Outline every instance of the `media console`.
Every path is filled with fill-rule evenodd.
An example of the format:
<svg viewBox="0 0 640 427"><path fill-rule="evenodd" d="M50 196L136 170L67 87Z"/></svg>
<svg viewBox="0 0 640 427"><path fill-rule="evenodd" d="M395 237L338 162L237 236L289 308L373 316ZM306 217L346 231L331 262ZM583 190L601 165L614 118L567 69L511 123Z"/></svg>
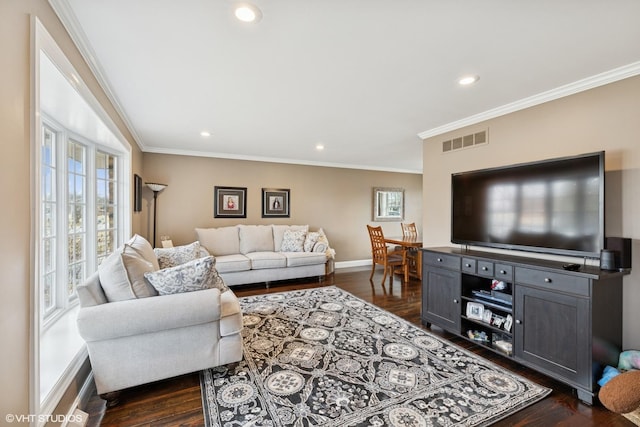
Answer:
<svg viewBox="0 0 640 427"><path fill-rule="evenodd" d="M601 271L598 267L584 266L574 271L565 269L562 262L449 247L423 248L422 323L429 327L433 324L449 332L461 336L513 360L574 387L580 400L591 405L598 388L597 381L606 365L617 366L618 356L622 343L622 273Z"/></svg>

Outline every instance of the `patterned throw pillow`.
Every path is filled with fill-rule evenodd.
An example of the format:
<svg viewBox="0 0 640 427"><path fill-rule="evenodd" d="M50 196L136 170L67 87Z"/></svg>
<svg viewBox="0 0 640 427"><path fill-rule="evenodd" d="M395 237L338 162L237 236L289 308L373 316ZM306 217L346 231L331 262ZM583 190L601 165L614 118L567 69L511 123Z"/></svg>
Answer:
<svg viewBox="0 0 640 427"><path fill-rule="evenodd" d="M156 255L160 269L174 267L199 258L200 252L200 245L199 240L188 245L178 246L170 248L155 248L154 251Z"/></svg>
<svg viewBox="0 0 640 427"><path fill-rule="evenodd" d="M144 276L154 288L158 291L159 295L166 295L216 288L223 292L229 289L219 275L215 266L215 258L209 255L208 257L197 259L181 264L177 266L146 273Z"/></svg>
<svg viewBox="0 0 640 427"><path fill-rule="evenodd" d="M304 243L304 251L306 252L310 252L312 251L320 236L319 232L309 232L306 236Z"/></svg>
<svg viewBox="0 0 640 427"><path fill-rule="evenodd" d="M303 230L286 230L284 233L283 239L280 251L283 252L304 252L304 244L307 232Z"/></svg>

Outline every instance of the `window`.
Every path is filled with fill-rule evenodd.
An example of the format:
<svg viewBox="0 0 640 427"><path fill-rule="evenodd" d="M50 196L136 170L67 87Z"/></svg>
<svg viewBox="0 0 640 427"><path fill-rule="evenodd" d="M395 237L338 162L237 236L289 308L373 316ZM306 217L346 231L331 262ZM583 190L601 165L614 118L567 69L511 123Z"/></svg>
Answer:
<svg viewBox="0 0 640 427"><path fill-rule="evenodd" d="M56 318L74 305L77 298L76 287L117 247L119 232L119 180L118 169L119 157L107 152L96 143L76 136L51 120L44 119L42 129L41 166L41 259L41 316L45 324ZM96 213L92 218L90 212Z"/></svg>

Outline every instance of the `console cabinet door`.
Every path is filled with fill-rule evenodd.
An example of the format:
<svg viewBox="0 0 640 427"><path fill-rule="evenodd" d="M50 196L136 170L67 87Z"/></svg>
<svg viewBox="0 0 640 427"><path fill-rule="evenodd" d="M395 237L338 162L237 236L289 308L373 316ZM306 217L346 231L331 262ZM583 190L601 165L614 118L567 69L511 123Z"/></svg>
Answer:
<svg viewBox="0 0 640 427"><path fill-rule="evenodd" d="M431 323L451 332L458 334L460 333L460 308L461 276L459 271L454 271L429 267L423 273L422 312L423 323Z"/></svg>
<svg viewBox="0 0 640 427"><path fill-rule="evenodd" d="M588 298L534 288L517 284L514 289L515 293L514 307L515 311L514 357L530 366L539 368L551 376L559 376L578 386L591 390L592 384L590 360L591 356L590 306Z"/></svg>

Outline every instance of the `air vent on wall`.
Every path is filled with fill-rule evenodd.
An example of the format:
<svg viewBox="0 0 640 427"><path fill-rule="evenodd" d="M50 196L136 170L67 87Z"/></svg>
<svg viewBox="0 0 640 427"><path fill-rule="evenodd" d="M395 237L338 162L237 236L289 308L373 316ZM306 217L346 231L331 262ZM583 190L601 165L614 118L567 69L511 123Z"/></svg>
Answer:
<svg viewBox="0 0 640 427"><path fill-rule="evenodd" d="M449 152L454 151L465 148L474 147L479 145L488 144L487 129L482 131L460 137L458 137L448 140L442 142L442 152Z"/></svg>

